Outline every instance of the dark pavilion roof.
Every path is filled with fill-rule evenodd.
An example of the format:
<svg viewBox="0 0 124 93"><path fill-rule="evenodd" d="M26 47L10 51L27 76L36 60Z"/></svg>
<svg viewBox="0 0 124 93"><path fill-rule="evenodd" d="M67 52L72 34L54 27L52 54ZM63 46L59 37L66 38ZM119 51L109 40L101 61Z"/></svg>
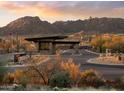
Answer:
<svg viewBox="0 0 124 93"><path fill-rule="evenodd" d="M65 39L69 36L57 35L53 35L55 36L47 36L37 37L25 38L25 40L30 41L37 42L41 42L48 43L46 42L50 43L49 42L60 44L64 44L62 43L66 44L70 44L75 43L73 44L78 44L81 42L77 40L69 40Z"/></svg>
<svg viewBox="0 0 124 93"><path fill-rule="evenodd" d="M40 41L45 40L51 40L64 39L68 37L69 36L57 35L53 35L51 36L45 36L37 37L25 38L25 40L32 41L39 41L42 40Z"/></svg>

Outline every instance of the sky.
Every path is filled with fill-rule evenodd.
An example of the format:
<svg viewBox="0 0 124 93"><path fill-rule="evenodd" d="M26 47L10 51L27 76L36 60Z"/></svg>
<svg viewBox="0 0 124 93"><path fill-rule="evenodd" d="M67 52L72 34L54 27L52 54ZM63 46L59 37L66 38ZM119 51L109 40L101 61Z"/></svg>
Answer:
<svg viewBox="0 0 124 93"><path fill-rule="evenodd" d="M51 1L53 2L47 1L0 1L0 27L7 25L10 22L18 18L25 16L39 16L41 20L45 20L51 22L51 23L57 21L75 20L82 19L82 20L85 19L89 18L90 16L95 17L107 17L120 18L124 18L124 1Z"/></svg>

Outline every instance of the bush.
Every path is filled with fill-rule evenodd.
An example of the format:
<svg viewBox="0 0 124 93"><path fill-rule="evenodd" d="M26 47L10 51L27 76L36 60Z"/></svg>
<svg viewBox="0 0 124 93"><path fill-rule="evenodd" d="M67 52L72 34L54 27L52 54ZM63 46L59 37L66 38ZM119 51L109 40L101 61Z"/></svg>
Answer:
<svg viewBox="0 0 124 93"><path fill-rule="evenodd" d="M60 71L62 72L58 72L51 77L50 82L50 86L53 87L57 87L55 86L59 87L62 87L67 88L65 87L70 87L71 83L71 79L69 73L65 71Z"/></svg>
<svg viewBox="0 0 124 93"><path fill-rule="evenodd" d="M64 70L69 72L70 76L73 81L73 84L76 85L76 84L79 79L81 73L80 69L80 65L75 64L72 58L71 58L66 61L68 62L62 62L61 64L61 68Z"/></svg>
<svg viewBox="0 0 124 93"><path fill-rule="evenodd" d="M26 90L26 85L20 84L16 86L12 89L15 91L22 91Z"/></svg>
<svg viewBox="0 0 124 93"><path fill-rule="evenodd" d="M102 79L100 74L99 74L95 71L91 69L92 70L87 70L83 72L82 71L81 78L79 81L79 82L78 86L81 87L92 87L97 88L103 86L105 84L103 79Z"/></svg>
<svg viewBox="0 0 124 93"><path fill-rule="evenodd" d="M14 82L14 74L10 73L8 73L8 74L4 76L3 82L9 84L13 84Z"/></svg>
<svg viewBox="0 0 124 93"><path fill-rule="evenodd" d="M117 79L114 81L115 82L110 85L115 88L120 90L124 90L124 77Z"/></svg>
<svg viewBox="0 0 124 93"><path fill-rule="evenodd" d="M10 72L5 75L4 78L3 82L6 83L10 83L11 84L15 83L20 84L26 83L28 80L24 71L20 70L16 70L15 72L11 73Z"/></svg>
<svg viewBox="0 0 124 93"><path fill-rule="evenodd" d="M0 67L0 84L4 83L4 78L6 74L6 72L9 70L3 67Z"/></svg>

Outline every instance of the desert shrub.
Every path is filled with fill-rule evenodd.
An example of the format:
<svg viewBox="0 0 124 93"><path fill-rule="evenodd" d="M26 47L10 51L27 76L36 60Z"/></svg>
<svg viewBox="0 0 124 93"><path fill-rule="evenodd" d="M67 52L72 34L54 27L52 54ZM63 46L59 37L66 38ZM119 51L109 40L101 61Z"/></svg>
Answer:
<svg viewBox="0 0 124 93"><path fill-rule="evenodd" d="M60 71L62 72L58 72L51 77L50 82L50 86L53 87L57 87L55 86L60 87L65 87L63 88L68 87L70 87L71 83L71 79L69 73L65 71Z"/></svg>
<svg viewBox="0 0 124 93"><path fill-rule="evenodd" d="M12 89L15 91L22 91L26 90L26 85L20 84L18 85L17 85Z"/></svg>
<svg viewBox="0 0 124 93"><path fill-rule="evenodd" d="M4 76L3 82L9 84L13 84L14 82L14 74L10 73L8 73L8 74Z"/></svg>
<svg viewBox="0 0 124 93"><path fill-rule="evenodd" d="M91 69L89 70L87 70L83 72L82 71L81 78L78 85L80 86L78 87L85 87L90 86L88 87L93 87L97 88L104 85L104 81L101 76L100 74L99 74L95 71Z"/></svg>
<svg viewBox="0 0 124 93"><path fill-rule="evenodd" d="M6 72L9 70L3 67L0 67L0 84L4 83L4 78L6 74Z"/></svg>
<svg viewBox="0 0 124 93"><path fill-rule="evenodd" d="M0 48L6 52L20 51L36 51L36 47L35 44L27 41L22 37L18 36L18 38L13 36L14 37L6 37L2 40L0 42Z"/></svg>
<svg viewBox="0 0 124 93"><path fill-rule="evenodd" d="M124 90L124 77L117 79L113 82L115 83L111 83L111 86L115 88L120 90Z"/></svg>
<svg viewBox="0 0 124 93"><path fill-rule="evenodd" d="M26 74L23 70L17 70L13 73L14 77L14 82L19 83L20 83L24 84L27 80L25 79L27 79Z"/></svg>
<svg viewBox="0 0 124 93"><path fill-rule="evenodd" d="M28 71L28 75L32 76L30 77L35 76L35 78L40 77L43 82L42 83L42 84L49 85L50 80L53 75L59 71L61 72L62 71L67 71L69 74L71 79L73 79L73 81L74 85L77 80L78 80L80 72L79 65L74 64L73 60L71 59L67 60L63 60L60 54L58 53L56 54L56 58L54 62L46 62L46 63L39 66L38 64L38 67L35 63L41 62L42 60L38 58L39 59L34 59L30 58L29 61L30 64L31 62L32 66L27 69L29 69ZM36 81L38 79L34 79L31 81ZM38 80L40 80L39 78Z"/></svg>
<svg viewBox="0 0 124 93"><path fill-rule="evenodd" d="M26 75L24 71L20 70L16 70L16 71L12 73L7 73L9 74L5 75L4 80L5 83L12 83L25 84L28 80L26 77Z"/></svg>
<svg viewBox="0 0 124 93"><path fill-rule="evenodd" d="M44 63L41 65L36 65L36 63L41 62L42 62L42 59L33 59L32 61L32 59L28 61L31 63L28 63L32 65L33 66L29 66L27 69L27 70L29 77L35 77L31 79L33 80L31 81L35 82L39 83L37 82L41 81L40 85L41 83L47 85L48 85L51 77L55 72L59 70L59 66L57 62L48 62Z"/></svg>
<svg viewBox="0 0 124 93"><path fill-rule="evenodd" d="M77 85L75 84L77 83L79 78L80 78L81 71L80 70L80 65L75 64L72 58L71 58L66 61L68 62L62 62L61 64L61 68L64 70L69 72L70 76L73 81L73 85Z"/></svg>

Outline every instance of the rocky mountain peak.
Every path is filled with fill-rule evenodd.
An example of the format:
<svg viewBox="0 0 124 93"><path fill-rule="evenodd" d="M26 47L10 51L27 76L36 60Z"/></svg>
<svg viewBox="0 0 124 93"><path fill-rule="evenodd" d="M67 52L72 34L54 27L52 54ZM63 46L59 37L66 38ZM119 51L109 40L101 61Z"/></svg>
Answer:
<svg viewBox="0 0 124 93"><path fill-rule="evenodd" d="M17 28L22 27L28 25L36 24L40 24L41 22L40 18L36 16L37 17L26 16L21 18L20 18L14 21L10 22L7 26L11 28L16 27Z"/></svg>
<svg viewBox="0 0 124 93"><path fill-rule="evenodd" d="M56 27L49 23L50 22L40 20L40 18L36 16L35 17L29 16L24 16L26 17L22 17L15 20L9 23L9 24L2 28L0 30L1 33L0 34L3 35L8 35L8 33L12 33L12 35L16 35L18 33L20 35L37 35L42 34L40 35L48 34L61 33L61 30L60 30Z"/></svg>

